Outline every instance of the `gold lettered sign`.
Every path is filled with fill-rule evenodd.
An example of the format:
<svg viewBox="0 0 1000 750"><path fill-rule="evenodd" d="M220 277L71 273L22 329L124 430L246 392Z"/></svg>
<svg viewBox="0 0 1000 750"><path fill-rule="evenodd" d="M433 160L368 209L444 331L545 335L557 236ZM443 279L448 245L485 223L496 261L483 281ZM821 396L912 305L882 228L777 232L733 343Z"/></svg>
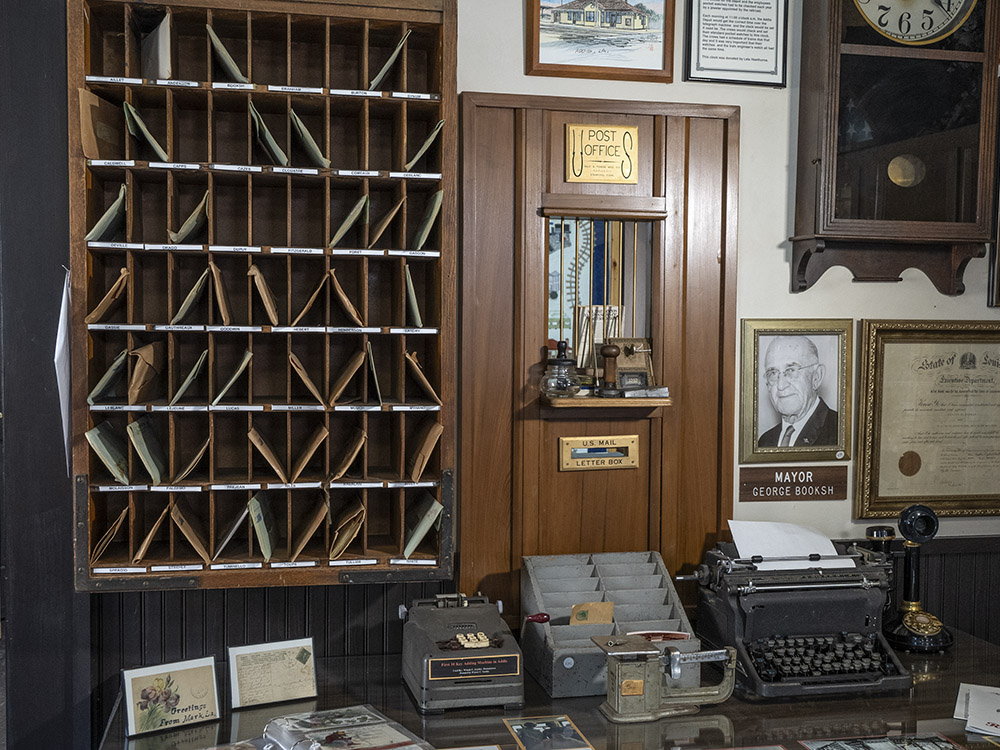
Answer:
<svg viewBox="0 0 1000 750"><path fill-rule="evenodd" d="M565 170L567 182L627 184L637 184L638 126L624 126L567 124L565 140Z"/></svg>
<svg viewBox="0 0 1000 750"><path fill-rule="evenodd" d="M638 435L619 435L615 436L559 437L560 471L593 470L626 469L637 468L639 463Z"/></svg>

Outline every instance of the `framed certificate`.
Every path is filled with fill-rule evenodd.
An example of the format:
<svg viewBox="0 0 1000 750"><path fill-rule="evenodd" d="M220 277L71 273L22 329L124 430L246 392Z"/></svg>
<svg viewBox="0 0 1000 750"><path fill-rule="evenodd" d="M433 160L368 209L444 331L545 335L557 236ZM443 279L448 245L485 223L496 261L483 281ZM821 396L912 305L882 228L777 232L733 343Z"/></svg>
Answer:
<svg viewBox="0 0 1000 750"><path fill-rule="evenodd" d="M1000 489L995 468L1000 464L1000 322L867 320L862 322L858 454L855 483L855 517L860 518L890 518L914 502L929 505L940 516L1000 515Z"/></svg>

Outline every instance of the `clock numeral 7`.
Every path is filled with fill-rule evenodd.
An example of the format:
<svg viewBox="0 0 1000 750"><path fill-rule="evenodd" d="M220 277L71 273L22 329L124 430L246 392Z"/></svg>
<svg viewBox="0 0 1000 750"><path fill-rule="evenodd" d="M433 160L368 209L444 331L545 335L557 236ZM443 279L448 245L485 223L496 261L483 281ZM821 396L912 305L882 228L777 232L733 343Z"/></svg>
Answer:
<svg viewBox="0 0 1000 750"><path fill-rule="evenodd" d="M888 27L888 15L891 11L891 7L884 5L879 5L878 9L881 13L878 18L879 26L884 27Z"/></svg>

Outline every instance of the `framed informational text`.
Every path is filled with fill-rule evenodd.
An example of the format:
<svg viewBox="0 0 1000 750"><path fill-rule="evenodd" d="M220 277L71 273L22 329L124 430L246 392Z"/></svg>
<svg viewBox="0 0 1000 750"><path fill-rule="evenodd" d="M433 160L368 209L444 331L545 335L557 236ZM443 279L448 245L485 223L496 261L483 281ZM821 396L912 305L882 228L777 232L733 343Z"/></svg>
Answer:
<svg viewBox="0 0 1000 750"><path fill-rule="evenodd" d="M685 80L762 85L777 87L786 87L786 60L788 0L688 0L687 24L685 38Z"/></svg>
<svg viewBox="0 0 1000 750"><path fill-rule="evenodd" d="M847 319L777 320L743 320L740 448L741 462L768 462L842 460L849 458L851 391L852 321Z"/></svg>
<svg viewBox="0 0 1000 750"><path fill-rule="evenodd" d="M928 504L940 516L962 516L1000 514L1000 484L997 479L997 468L1000 464L1000 322L871 320L862 322L859 419L859 445L855 482L855 516L859 518L891 518L913 503Z"/></svg>
<svg viewBox="0 0 1000 750"><path fill-rule="evenodd" d="M672 82L674 0L644 0L640 2L617 0L613 3L602 3L591 0L571 0L559 4L538 0L527 0L527 17L526 74L532 75L646 81L668 83Z"/></svg>

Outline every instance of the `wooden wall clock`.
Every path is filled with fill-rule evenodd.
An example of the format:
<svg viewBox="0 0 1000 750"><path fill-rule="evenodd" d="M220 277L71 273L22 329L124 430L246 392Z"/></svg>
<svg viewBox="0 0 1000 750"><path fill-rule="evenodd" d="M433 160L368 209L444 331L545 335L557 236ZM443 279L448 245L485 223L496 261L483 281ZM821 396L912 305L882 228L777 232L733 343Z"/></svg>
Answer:
<svg viewBox="0 0 1000 750"><path fill-rule="evenodd" d="M963 293L962 274L969 259L982 256L995 240L994 187L997 126L997 72L1000 7L986 0L810 0L804 4L795 228L791 290L807 290L832 265L846 266L858 281L897 281L901 271L912 266L924 271L942 294Z"/></svg>

